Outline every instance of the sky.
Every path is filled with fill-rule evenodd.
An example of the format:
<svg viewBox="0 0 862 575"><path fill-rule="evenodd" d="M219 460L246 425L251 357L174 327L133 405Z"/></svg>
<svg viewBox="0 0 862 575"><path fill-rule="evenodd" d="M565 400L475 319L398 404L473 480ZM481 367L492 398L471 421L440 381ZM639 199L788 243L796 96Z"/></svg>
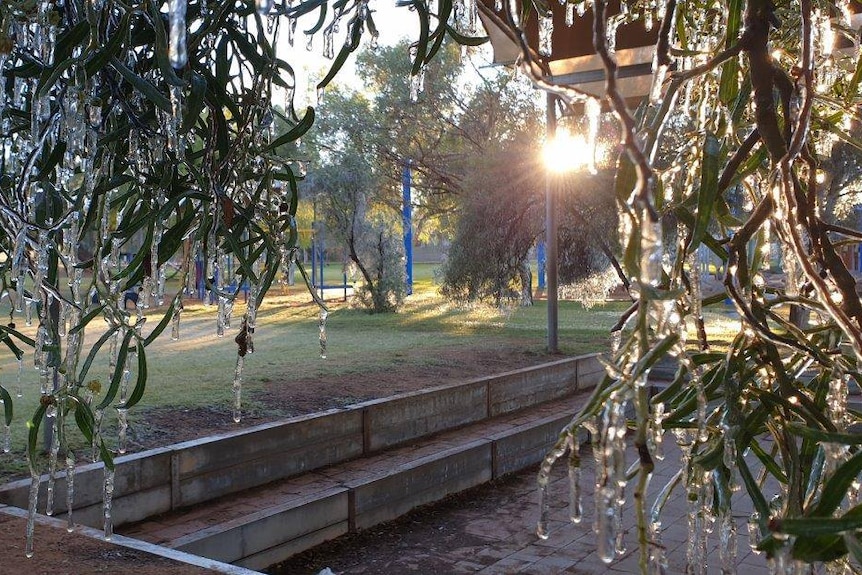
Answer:
<svg viewBox="0 0 862 575"><path fill-rule="evenodd" d="M296 72L297 92L294 100L297 111L308 105L316 105L316 96L314 87L329 68L331 61L323 58L323 36L319 32L314 38L312 51L306 49L306 36L301 32L315 24L318 14L314 13L299 19L294 46L289 46L286 29L281 31L278 46L278 55L292 64ZM394 0L370 0L369 7L380 35L378 43L383 46L396 44L401 38L416 39L419 33L416 13L405 7L397 7ZM355 52L350 57L336 78L336 82L346 85L359 87L359 81L355 73ZM336 55L343 43L343 37L346 26L341 26L343 34L334 41ZM370 35L364 33L361 45L367 47L370 41Z"/></svg>
<svg viewBox="0 0 862 575"><path fill-rule="evenodd" d="M286 29L281 31L277 49L279 56L292 64L295 70L297 91L294 101L295 110L300 110L309 105L313 106L317 105L316 85L330 67L331 61L323 58L323 37L320 32L314 37L312 51L306 50L306 36L301 32L313 26L317 20L317 11L300 19L298 23L294 45L291 47L288 42ZM406 7L396 7L396 0L370 0L369 7L372 11L375 24L380 34L378 44L382 46L390 46L398 43L401 39L416 40L419 35L418 17L415 12ZM350 57L333 82L359 89L361 85L355 71L356 52ZM491 61L490 47L485 50L471 49L471 53L480 64ZM342 26L341 35L334 41L336 55L342 46L346 26ZM369 45L371 39L369 34L364 33L360 50ZM471 81L462 77L462 81ZM277 104L279 96L275 96ZM405 53L405 59L410 57Z"/></svg>

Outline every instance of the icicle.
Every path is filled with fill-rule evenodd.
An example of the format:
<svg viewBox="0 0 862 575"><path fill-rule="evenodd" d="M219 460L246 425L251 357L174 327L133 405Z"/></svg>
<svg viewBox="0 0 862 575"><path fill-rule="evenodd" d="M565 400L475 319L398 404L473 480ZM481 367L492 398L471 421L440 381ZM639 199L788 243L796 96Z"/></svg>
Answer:
<svg viewBox="0 0 862 575"><path fill-rule="evenodd" d="M585 101L585 111L588 121L588 136L587 143L589 152L587 165L588 169L591 174L596 174L597 172L598 134L600 129L601 119L601 105L598 99L590 98Z"/></svg>
<svg viewBox="0 0 862 575"><path fill-rule="evenodd" d="M49 460L47 490L46 511L46 515L52 516L54 512L54 505L55 485L59 451L60 446L59 435L59 414L55 411L54 416L48 419L51 421L51 443L49 453Z"/></svg>
<svg viewBox="0 0 862 575"><path fill-rule="evenodd" d="M106 464L104 471L103 509L104 521L104 539L109 542L113 537L112 502L114 491L114 471L109 469Z"/></svg>
<svg viewBox="0 0 862 575"><path fill-rule="evenodd" d="M687 506L687 517L688 535L686 549L686 575L692 575L698 572L700 559L698 555L700 535L700 531L702 528L702 523L699 519L701 489L699 475L696 471L694 471L688 487Z"/></svg>
<svg viewBox="0 0 862 575"><path fill-rule="evenodd" d="M847 392L847 382L842 373L836 373L829 382L829 388L826 399L830 420L835 423L837 431L842 432L846 430L846 421L848 393Z"/></svg>
<svg viewBox="0 0 862 575"><path fill-rule="evenodd" d="M170 0L169 5L169 21L170 27L169 50L169 59L172 66L177 69L186 67L188 57L186 43L186 20L187 0Z"/></svg>
<svg viewBox="0 0 862 575"><path fill-rule="evenodd" d="M16 395L18 398L23 397L22 381L23 363L23 359L18 357L17 361L16 382Z"/></svg>
<svg viewBox="0 0 862 575"><path fill-rule="evenodd" d="M760 542L760 516L758 512L753 512L750 517L747 525L748 529L749 545L753 552L759 554L758 546Z"/></svg>
<svg viewBox="0 0 862 575"><path fill-rule="evenodd" d="M269 14L274 4L274 0L255 0L256 10L259 16L265 16Z"/></svg>
<svg viewBox="0 0 862 575"><path fill-rule="evenodd" d="M668 65L662 65L656 66L654 63L654 69L649 97L651 103L655 105L660 104L662 99L662 89L668 69Z"/></svg>
<svg viewBox="0 0 862 575"><path fill-rule="evenodd" d="M118 427L118 452L121 454L125 454L127 450L127 429L128 431L127 409L117 407Z"/></svg>
<svg viewBox="0 0 862 575"><path fill-rule="evenodd" d="M494 11L497 12L501 12L503 9L503 4L502 0L495 0L494 7Z"/></svg>
<svg viewBox="0 0 862 575"><path fill-rule="evenodd" d="M241 403L242 381L242 377L244 362L244 355L238 353L236 364L232 388L234 397L233 408L233 421L238 424L241 420Z"/></svg>
<svg viewBox="0 0 862 575"><path fill-rule="evenodd" d="M619 351L621 344L622 334L622 330L616 330L611 333L611 339L610 352L611 356L616 355Z"/></svg>
<svg viewBox="0 0 862 575"><path fill-rule="evenodd" d="M325 309L321 309L319 315L319 335L320 357L322 359L327 359L327 343L326 322L328 317L328 313Z"/></svg>
<svg viewBox="0 0 862 575"><path fill-rule="evenodd" d="M600 492L600 495L598 499L599 505L596 510L598 526L597 527L597 549L599 557L603 563L610 564L613 560L616 554L615 511L614 490L608 487L603 487Z"/></svg>
<svg viewBox="0 0 862 575"><path fill-rule="evenodd" d="M569 489L569 516L572 523L579 524L582 520L582 502L580 480L581 473L580 464L580 457L578 452L577 439L577 430L574 430L568 439L569 457L568 467Z"/></svg>
<svg viewBox="0 0 862 575"><path fill-rule="evenodd" d="M223 296L219 295L218 302L217 324L216 335L219 337L223 337L225 332L226 322L225 318L226 316L226 304L227 298Z"/></svg>
<svg viewBox="0 0 862 575"><path fill-rule="evenodd" d="M576 6L573 2L567 2L565 5L565 23L567 27L571 27L574 25L574 21Z"/></svg>
<svg viewBox="0 0 862 575"><path fill-rule="evenodd" d="M541 16L539 19L539 42L538 51L540 55L550 57L552 54L553 19L549 14L548 16Z"/></svg>
<svg viewBox="0 0 862 575"><path fill-rule="evenodd" d="M92 437L91 450L91 458L93 462L99 461L100 451L101 426L104 413L102 409L94 409L94 432Z"/></svg>
<svg viewBox="0 0 862 575"><path fill-rule="evenodd" d="M464 32L469 35L476 35L477 13L477 7L476 0L463 0L464 22Z"/></svg>
<svg viewBox="0 0 862 575"><path fill-rule="evenodd" d="M11 442L12 438L11 431L11 426L4 423L3 451L5 453L9 453L11 450Z"/></svg>
<svg viewBox="0 0 862 575"><path fill-rule="evenodd" d="M34 553L34 536L39 492L40 480L39 476L34 469L31 468L31 482L28 501L28 517L26 529L26 534L25 555L29 558L33 557Z"/></svg>
<svg viewBox="0 0 862 575"><path fill-rule="evenodd" d="M719 535L719 551L721 563L721 575L732 575L736 573L737 538L736 537L736 524L733 518L732 513L728 510L723 513L720 520Z"/></svg>
<svg viewBox="0 0 862 575"><path fill-rule="evenodd" d="M700 272L700 266L697 253L695 252L688 256L689 280L690 290L689 294L691 315L698 320L702 319L703 315L702 310L702 290Z"/></svg>
<svg viewBox="0 0 862 575"><path fill-rule="evenodd" d="M179 86L170 86L170 97L172 113L166 117L165 124L168 150L175 153L178 159L183 159L185 150L178 132L182 116L182 88ZM154 272L158 261L154 261L151 267ZM157 247L157 241L153 244Z"/></svg>
<svg viewBox="0 0 862 575"><path fill-rule="evenodd" d="M323 51L322 53L325 58L330 60L334 58L334 38L333 29L330 27L325 30L323 36Z"/></svg>
<svg viewBox="0 0 862 575"><path fill-rule="evenodd" d="M640 282L645 285L657 286L661 282L662 272L662 258L663 254L661 221L655 219L648 209L643 209L640 215L641 239Z"/></svg>
<svg viewBox="0 0 862 575"><path fill-rule="evenodd" d="M728 472L728 486L733 492L738 491L741 487L738 476L739 472L736 462L737 457L736 436L736 429L728 426L723 426L723 445L724 449L723 458L723 463Z"/></svg>
<svg viewBox="0 0 862 575"><path fill-rule="evenodd" d="M420 96L424 91L424 84L425 68L423 65L418 74L410 77L410 98L411 102L415 103L419 101Z"/></svg>
<svg viewBox="0 0 862 575"><path fill-rule="evenodd" d="M74 453L68 449L66 457L66 487L67 491L66 495L67 515L67 531L72 532L74 528L73 512L74 500L75 461Z"/></svg>
<svg viewBox="0 0 862 575"><path fill-rule="evenodd" d="M664 430L663 429L663 424L665 405L662 401L652 405L652 413L650 431L647 439L650 451L653 457L658 460L664 460L664 455L662 446Z"/></svg>
<svg viewBox="0 0 862 575"><path fill-rule="evenodd" d="M176 304L173 313L171 322L172 326L171 331L171 339L176 342L180 336L180 323L181 315L183 308L182 302L178 296Z"/></svg>
<svg viewBox="0 0 862 575"><path fill-rule="evenodd" d="M289 17L287 25L288 31L288 42L289 46L293 47L295 39L295 33L297 25L297 19L293 17Z"/></svg>
<svg viewBox="0 0 862 575"><path fill-rule="evenodd" d="M648 527L650 540L649 551L649 564L648 569L649 575L665 575L667 571L668 565L667 559L664 553L664 547L662 543L661 532L661 522L655 514L651 519Z"/></svg>
<svg viewBox="0 0 862 575"><path fill-rule="evenodd" d="M568 447L567 443L558 442L553 449L546 454L540 466L537 482L539 488L540 504L540 515L537 525L536 535L543 539L547 539L549 535L548 523L549 513L549 501L548 486L550 482L550 474L557 459L563 455Z"/></svg>
<svg viewBox="0 0 862 575"><path fill-rule="evenodd" d="M697 408L696 417L698 435L696 439L700 442L705 442L709 439L707 421L708 397L707 399L704 383L698 368L693 375L695 381L696 391Z"/></svg>

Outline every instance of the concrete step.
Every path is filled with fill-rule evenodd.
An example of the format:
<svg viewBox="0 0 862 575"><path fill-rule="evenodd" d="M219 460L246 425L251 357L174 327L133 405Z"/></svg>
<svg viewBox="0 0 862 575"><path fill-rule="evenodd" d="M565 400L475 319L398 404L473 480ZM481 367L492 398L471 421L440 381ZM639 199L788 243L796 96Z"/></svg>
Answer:
<svg viewBox="0 0 862 575"><path fill-rule="evenodd" d="M417 440L410 444L220 498L205 504L171 512L121 529L123 535L185 552L252 569L262 569L329 539L394 519L421 505L427 504L509 473L521 470L539 462L577 409L587 399L588 391L576 395Z"/></svg>

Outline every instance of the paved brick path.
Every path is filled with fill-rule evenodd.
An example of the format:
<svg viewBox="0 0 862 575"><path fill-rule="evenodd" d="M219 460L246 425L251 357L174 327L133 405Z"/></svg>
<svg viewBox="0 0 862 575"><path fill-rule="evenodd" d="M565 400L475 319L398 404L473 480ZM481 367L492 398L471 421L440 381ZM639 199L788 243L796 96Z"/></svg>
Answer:
<svg viewBox="0 0 862 575"><path fill-rule="evenodd" d="M593 460L588 448L583 450L584 519L576 526L568 520L568 483L563 465L557 465L550 488L552 493L549 539L543 541L534 535L538 511L535 469L525 472L424 509L393 523L340 542L326 544L291 561L278 572L293 575L317 573L326 567L344 575L410 573L548 574L561 573L580 574L639 573L633 504L629 501L624 516L628 551L608 567L598 558L592 526L594 517L593 490ZM674 493L665 510L662 536L669 560L669 574L681 574L685 572L686 538L688 529L684 496L681 491ZM748 544L747 527L748 512L739 493L735 502L738 533L737 574L767 575L765 557L751 552ZM680 454L674 446L666 445L667 458L660 465L650 487L653 496L673 474ZM717 529L709 538L708 575L720 574ZM635 459L630 451L628 461Z"/></svg>

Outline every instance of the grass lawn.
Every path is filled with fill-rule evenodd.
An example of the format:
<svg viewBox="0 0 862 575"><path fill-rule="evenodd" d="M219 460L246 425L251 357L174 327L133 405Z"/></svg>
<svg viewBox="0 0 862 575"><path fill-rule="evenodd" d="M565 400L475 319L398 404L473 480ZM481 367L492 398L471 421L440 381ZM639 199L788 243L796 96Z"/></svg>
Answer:
<svg viewBox="0 0 862 575"><path fill-rule="evenodd" d="M327 322L328 352L325 361L319 357L317 309L304 287L275 286L259 310L255 341L255 353L246 357L243 385L244 409L270 419L295 414L294 407L273 392L293 386L307 395L330 380L351 382L351 389L366 387L359 398L387 394L386 388L375 390L375 375L395 370L404 377L445 368L448 353L481 353L515 349L531 354L533 363L556 358L545 354L547 310L544 300L531 307L502 310L484 306L456 307L437 294L433 265L417 265L414 274L414 292L400 313L372 315L343 303L337 289L326 292L331 311ZM229 422L236 349L233 339L245 308L241 302L235 307L233 326L222 339L215 336L216 308L188 299L182 317L179 341L170 341L169 330L147 349L149 373L147 390L141 403L130 412L130 419L138 429L147 429L149 414L170 409L172 424L182 426L182 412L206 408L210 414ZM573 355L607 350L609 330L627 304L611 303L584 309L579 303L562 301L559 310L559 341L562 354ZM39 401L39 387L30 352L25 355L21 388L24 396L15 400L12 453L0 456L0 478L25 471L23 452L27 430L26 423ZM0 350L0 381L15 395L18 365L5 347ZM87 378L108 379L107 353L97 358ZM326 283L340 281L341 265L327 266ZM107 437L112 437L113 412L106 413ZM99 336L92 327L87 334L88 341L95 341ZM36 326L22 330L32 336ZM149 330L159 320L154 313ZM350 396L338 402L351 403Z"/></svg>

